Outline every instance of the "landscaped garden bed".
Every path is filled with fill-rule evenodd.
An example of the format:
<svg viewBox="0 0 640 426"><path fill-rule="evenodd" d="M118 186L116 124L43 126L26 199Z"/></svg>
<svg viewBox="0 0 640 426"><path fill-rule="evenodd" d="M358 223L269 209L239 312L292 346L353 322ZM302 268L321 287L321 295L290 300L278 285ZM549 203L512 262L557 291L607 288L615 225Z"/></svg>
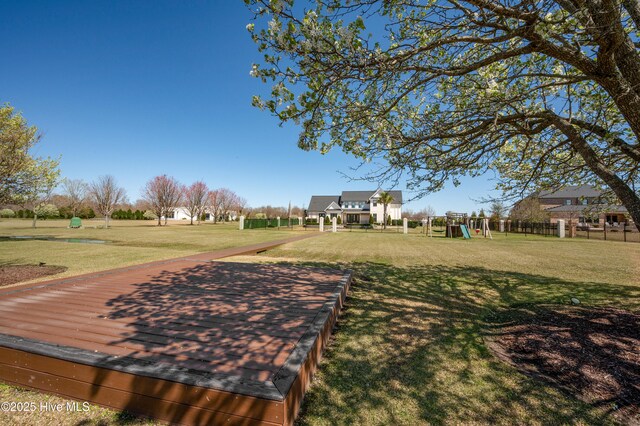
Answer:
<svg viewBox="0 0 640 426"><path fill-rule="evenodd" d="M500 316L498 327L490 333L488 347L502 360L514 366L523 373L532 375L566 391L587 403L604 408L620 421L629 424L640 424L640 314L610 307L590 307L546 305L511 310Z"/></svg>
<svg viewBox="0 0 640 426"><path fill-rule="evenodd" d="M34 279L50 275L54 275L65 271L68 268L61 266L37 265L0 265L0 287Z"/></svg>

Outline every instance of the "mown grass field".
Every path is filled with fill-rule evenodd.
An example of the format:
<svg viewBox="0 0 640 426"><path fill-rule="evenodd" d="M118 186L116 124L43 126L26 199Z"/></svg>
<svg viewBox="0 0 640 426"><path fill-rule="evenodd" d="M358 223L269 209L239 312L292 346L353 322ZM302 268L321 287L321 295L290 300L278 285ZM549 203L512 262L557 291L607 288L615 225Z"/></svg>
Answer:
<svg viewBox="0 0 640 426"><path fill-rule="evenodd" d="M286 245L258 256L229 259L246 262L286 262L354 269L355 280L334 337L305 400L300 425L475 424L615 424L611 406L593 407L536 379L524 375L497 360L487 349L484 339L491 331L492 320L509 307L541 303L568 304L571 297L577 297L583 306L615 306L635 311L640 310L640 244L534 237L494 235L494 239L451 240L414 234L335 233ZM51 263L66 261L75 272L91 270L104 251L109 249L110 260L99 265L99 269L125 261L132 263L213 249L217 243L239 245L292 234L286 231L236 231L230 225L215 227L170 227L162 229L132 226L109 230L83 230L93 237L116 242L111 246L37 242L0 242L0 259L4 262L37 262L40 256L51 255ZM55 415L38 419L44 424L115 424L130 421L116 413L95 408L87 414ZM0 400L18 398L34 401L52 397L0 385ZM32 423L18 416L0 413L0 424ZM0 224L0 235L8 235L9 229ZM50 232L65 233L74 231L53 228ZM132 250L133 259L120 252Z"/></svg>
<svg viewBox="0 0 640 426"><path fill-rule="evenodd" d="M0 236L49 236L61 238L69 238L107 240L109 244L88 244L51 241L0 241L0 264L30 264L44 262L49 265L60 265L68 268L66 272L55 277L70 276L95 271L188 255L198 253L286 238L297 232L272 229L241 233L237 223L190 225L184 222L169 222L168 226L155 226L155 221L112 221L109 229L98 228L105 223L101 220L83 221L85 229L68 229L69 220L38 221L37 229L31 228L31 220L10 220L2 219L0 223Z"/></svg>

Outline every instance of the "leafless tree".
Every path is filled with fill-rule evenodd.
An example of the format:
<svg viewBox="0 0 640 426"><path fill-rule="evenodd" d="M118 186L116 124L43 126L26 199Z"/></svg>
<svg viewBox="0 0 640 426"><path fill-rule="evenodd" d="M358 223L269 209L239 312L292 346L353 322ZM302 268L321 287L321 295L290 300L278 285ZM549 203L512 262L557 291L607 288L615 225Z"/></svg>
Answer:
<svg viewBox="0 0 640 426"><path fill-rule="evenodd" d="M222 188L218 190L217 198L220 206L221 219L222 219L223 224L227 219L230 211L236 202L237 196L234 192L226 188Z"/></svg>
<svg viewBox="0 0 640 426"><path fill-rule="evenodd" d="M218 218L224 223L227 219L231 211L234 210L238 211L241 208L246 208L246 200L240 197L234 192L226 188L219 188L214 191L210 191L209 200L211 208L214 213L214 222L215 224Z"/></svg>
<svg viewBox="0 0 640 426"><path fill-rule="evenodd" d="M247 213L248 208L248 204L246 199L242 197L238 196L236 197L235 203L234 210L236 210L239 216Z"/></svg>
<svg viewBox="0 0 640 426"><path fill-rule="evenodd" d="M88 197L88 185L83 181L79 179L69 179L67 178L62 181L62 195L67 197L68 206L72 211L74 218L78 210L81 209L86 202Z"/></svg>
<svg viewBox="0 0 640 426"><path fill-rule="evenodd" d="M218 190L211 190L208 195L208 199L209 209L211 212L214 224L217 223L218 218L220 213L220 205L218 197Z"/></svg>
<svg viewBox="0 0 640 426"><path fill-rule="evenodd" d="M110 216L113 211L118 204L125 201L126 197L126 193L124 189L118 186L114 177L110 175L106 175L100 177L89 185L89 194L93 201L98 212L104 216L105 226L108 229Z"/></svg>
<svg viewBox="0 0 640 426"><path fill-rule="evenodd" d="M166 175L160 175L153 178L145 185L143 198L150 204L150 210L154 212L158 217L158 226L161 226L161 218L164 217L166 226L169 214L173 213L176 206L180 203L182 196L182 187L178 181L174 178Z"/></svg>
<svg viewBox="0 0 640 426"><path fill-rule="evenodd" d="M260 206L253 209L255 213L262 213L268 218L285 217L287 212L287 208L268 205L264 206Z"/></svg>
<svg viewBox="0 0 640 426"><path fill-rule="evenodd" d="M193 225L193 220L196 216L198 225L200 222L200 218L204 212L208 199L209 190L206 184L201 181L195 182L184 190L184 199L186 206L186 210L190 217L191 225Z"/></svg>

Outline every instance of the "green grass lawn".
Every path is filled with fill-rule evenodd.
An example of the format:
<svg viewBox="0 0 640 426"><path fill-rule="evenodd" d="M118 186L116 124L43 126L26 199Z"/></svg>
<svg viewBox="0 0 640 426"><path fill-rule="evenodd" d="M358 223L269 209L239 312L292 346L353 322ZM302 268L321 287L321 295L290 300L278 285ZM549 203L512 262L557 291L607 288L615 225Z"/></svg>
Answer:
<svg viewBox="0 0 640 426"><path fill-rule="evenodd" d="M280 239L295 235L301 231L279 230L272 229L247 232L238 231L238 223L190 225L183 222L171 223L167 226L157 227L154 221L112 221L109 229L96 228L104 224L102 220L83 221L84 229L68 229L69 220L57 220L39 221L36 229L31 228L31 220L12 220L0 219L0 236L49 236L63 238L72 238L106 240L109 244L87 244L50 241L0 241L0 264L36 264L40 262L67 267L67 271L55 277L69 276L78 274L176 257ZM52 278L46 277L40 280Z"/></svg>
<svg viewBox="0 0 640 426"><path fill-rule="evenodd" d="M305 400L299 423L313 425L464 424L591 424L614 423L607 406L592 407L537 380L521 374L492 357L483 339L495 317L510 306L543 303L568 303L572 296L580 299L583 306L612 305L636 311L640 309L640 244L548 238L517 235L494 235L494 239L452 240L415 234L335 233L286 245L257 256L232 259L237 261L288 262L354 269L354 283L334 337ZM164 228L124 226L108 230L83 230L87 237L114 240L114 245L105 246L35 242L0 242L0 262L34 262L41 256L51 256L50 263L68 266L76 273L96 267L92 263L104 255L111 256L99 268L114 266L121 262L138 263L150 259L183 255L187 253L293 235L283 231L237 231L231 226L172 227ZM75 424L79 421L117 423L123 418L96 409L81 419L54 418L61 423ZM9 400L22 390L2 385L0 399ZM75 231L58 228L41 228L39 232L66 235ZM14 230L0 224L0 235L23 234L24 229ZM30 401L47 397L31 392L18 394ZM0 413L0 423L17 422L16 418Z"/></svg>
<svg viewBox="0 0 640 426"><path fill-rule="evenodd" d="M569 303L570 297L578 297L584 305L613 305L637 311L640 307L640 244L534 237L494 235L494 240L474 239L470 241L430 238L417 235L337 234L286 245L259 256L266 261L282 260L355 269L355 281L332 344L328 350L305 401L300 423L309 425L388 424L598 424L615 422L606 411L611 407L591 407L564 393L520 373L495 359L487 350L483 337L494 316L513 305L544 303Z"/></svg>

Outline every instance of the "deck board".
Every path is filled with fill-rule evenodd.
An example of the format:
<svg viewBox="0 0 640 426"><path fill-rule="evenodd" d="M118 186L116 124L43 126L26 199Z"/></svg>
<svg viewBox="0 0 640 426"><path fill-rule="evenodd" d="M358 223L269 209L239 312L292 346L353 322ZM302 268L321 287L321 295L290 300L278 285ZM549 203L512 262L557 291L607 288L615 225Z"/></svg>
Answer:
<svg viewBox="0 0 640 426"><path fill-rule="evenodd" d="M218 253L212 253L0 290L0 380L117 408L179 424L196 424L206 422L237 424L291 424L348 290L351 274L347 271L274 265L261 265L211 261L223 257ZM265 244L231 249L225 253L239 254L264 249Z"/></svg>

